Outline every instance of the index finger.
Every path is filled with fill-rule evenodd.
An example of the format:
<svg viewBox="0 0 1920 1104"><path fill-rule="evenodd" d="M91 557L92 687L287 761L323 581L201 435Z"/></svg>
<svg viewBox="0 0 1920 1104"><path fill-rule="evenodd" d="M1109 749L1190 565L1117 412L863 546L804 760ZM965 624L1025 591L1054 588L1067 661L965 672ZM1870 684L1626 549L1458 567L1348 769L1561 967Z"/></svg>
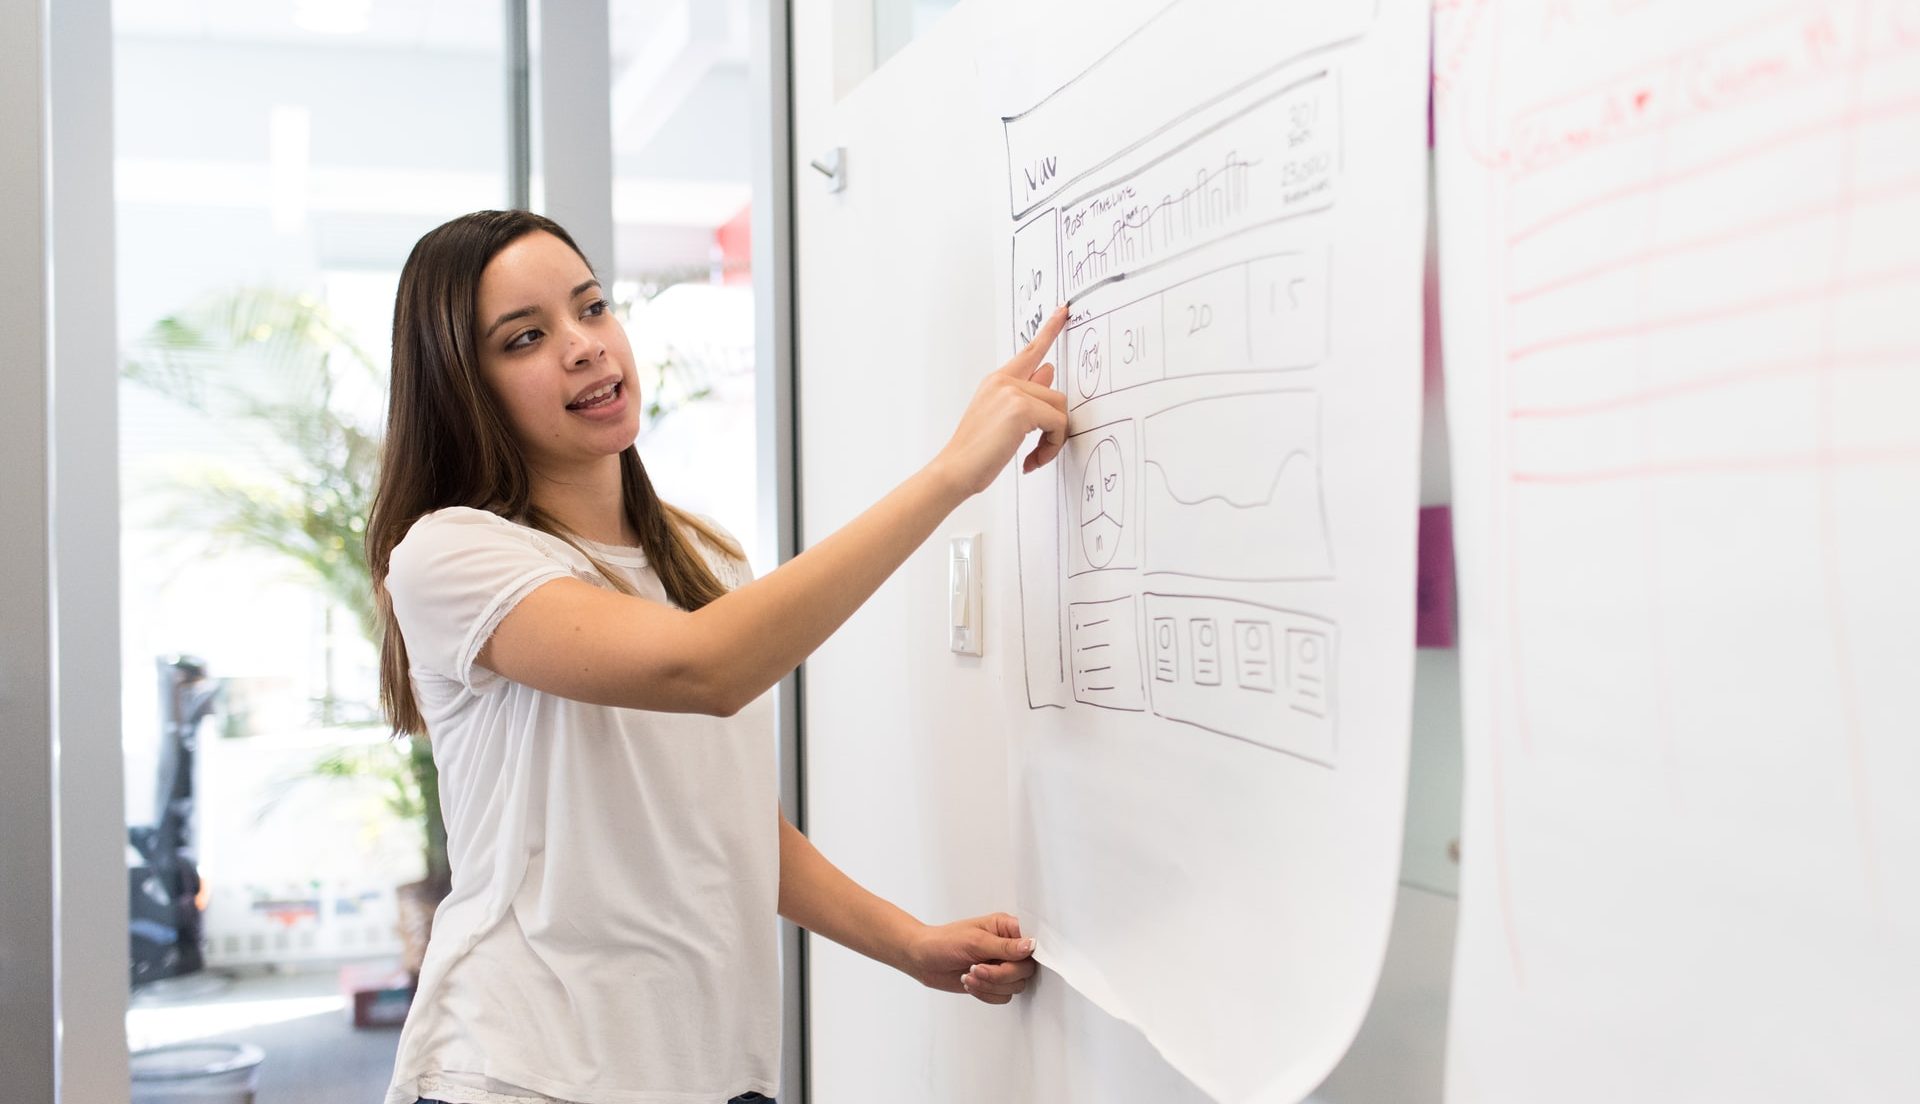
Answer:
<svg viewBox="0 0 1920 1104"><path fill-rule="evenodd" d="M1021 379L1027 379L1056 339L1068 319L1068 305L1063 303L1048 317L1032 340L1001 369L1002 373Z"/></svg>

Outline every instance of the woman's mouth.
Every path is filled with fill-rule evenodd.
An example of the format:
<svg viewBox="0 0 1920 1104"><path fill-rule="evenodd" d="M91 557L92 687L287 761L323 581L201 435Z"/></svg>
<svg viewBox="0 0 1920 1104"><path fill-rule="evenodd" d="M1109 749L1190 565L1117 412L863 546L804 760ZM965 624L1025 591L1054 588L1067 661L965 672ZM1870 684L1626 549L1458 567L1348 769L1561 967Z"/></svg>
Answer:
<svg viewBox="0 0 1920 1104"><path fill-rule="evenodd" d="M567 405L567 409L574 411L588 411L603 407L614 402L619 398L623 385L620 381L616 381L594 391Z"/></svg>

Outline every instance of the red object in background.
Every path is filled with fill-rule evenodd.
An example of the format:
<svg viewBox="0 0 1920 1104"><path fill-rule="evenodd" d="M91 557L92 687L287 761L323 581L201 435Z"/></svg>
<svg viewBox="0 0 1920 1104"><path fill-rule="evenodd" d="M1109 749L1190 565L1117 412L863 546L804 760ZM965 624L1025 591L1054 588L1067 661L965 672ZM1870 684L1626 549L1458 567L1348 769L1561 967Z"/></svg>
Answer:
<svg viewBox="0 0 1920 1104"><path fill-rule="evenodd" d="M1456 595L1450 506L1434 506L1421 508L1418 532L1418 561L1416 646L1423 648L1450 648L1455 646Z"/></svg>
<svg viewBox="0 0 1920 1104"><path fill-rule="evenodd" d="M715 231L715 243L719 248L724 275L723 283L730 285L751 283L751 205L745 207Z"/></svg>

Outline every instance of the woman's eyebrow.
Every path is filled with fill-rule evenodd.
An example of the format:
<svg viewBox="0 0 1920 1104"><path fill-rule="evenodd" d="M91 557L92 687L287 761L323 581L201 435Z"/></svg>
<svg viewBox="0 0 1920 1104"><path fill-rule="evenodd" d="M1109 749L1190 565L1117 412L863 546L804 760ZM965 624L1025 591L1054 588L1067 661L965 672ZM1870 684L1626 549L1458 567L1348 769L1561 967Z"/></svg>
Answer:
<svg viewBox="0 0 1920 1104"><path fill-rule="evenodd" d="M535 306L526 306L499 316L483 335L483 340L490 338L493 332L508 322L538 313ZM599 286L598 278L590 278L572 289L569 295L569 299L577 297L588 289Z"/></svg>
<svg viewBox="0 0 1920 1104"><path fill-rule="evenodd" d="M483 335L483 340L488 339L500 327L510 321L521 318L530 316L538 312L534 306L526 306L499 316Z"/></svg>

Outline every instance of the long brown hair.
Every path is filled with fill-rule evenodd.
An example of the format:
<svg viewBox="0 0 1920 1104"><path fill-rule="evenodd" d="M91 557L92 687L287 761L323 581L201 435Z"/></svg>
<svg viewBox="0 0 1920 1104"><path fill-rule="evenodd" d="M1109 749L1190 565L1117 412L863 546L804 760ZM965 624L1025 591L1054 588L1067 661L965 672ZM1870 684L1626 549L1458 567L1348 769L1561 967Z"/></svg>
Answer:
<svg viewBox="0 0 1920 1104"><path fill-rule="evenodd" d="M487 510L566 540L590 559L612 586L631 593L633 588L530 500L531 481L526 461L495 398L481 377L476 343L479 284L486 265L510 243L533 231L551 234L587 260L568 233L550 219L524 211L480 211L451 220L420 238L402 269L395 305L389 407L380 473L367 525L366 548L382 635L380 693L386 715L397 733L425 734L425 724L410 686L406 648L385 585L392 551L417 519L440 508L463 506ZM660 500L633 445L620 453L624 510L669 598L682 609L698 609L727 591L693 542L693 534L732 560L744 558L739 547L699 519Z"/></svg>

